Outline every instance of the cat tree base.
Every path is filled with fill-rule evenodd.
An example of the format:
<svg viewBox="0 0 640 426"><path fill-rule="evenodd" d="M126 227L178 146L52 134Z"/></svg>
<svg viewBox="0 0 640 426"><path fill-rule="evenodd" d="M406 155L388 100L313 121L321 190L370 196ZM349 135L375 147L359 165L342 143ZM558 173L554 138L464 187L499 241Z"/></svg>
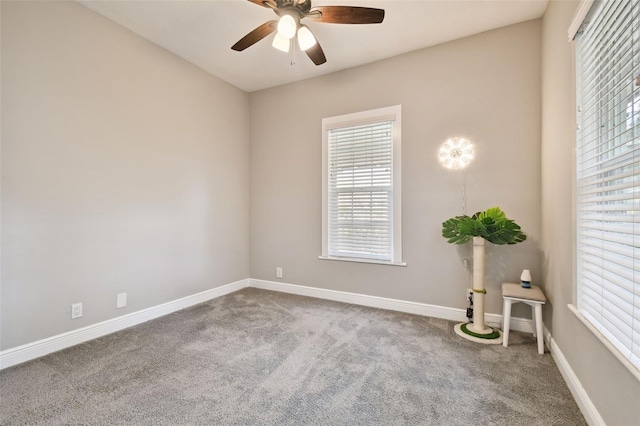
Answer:
<svg viewBox="0 0 640 426"><path fill-rule="evenodd" d="M477 343L488 344L503 344L503 339L502 333L500 330L490 327L485 327L480 333L472 329L473 323L461 323L454 326L454 330L458 335L466 339Z"/></svg>

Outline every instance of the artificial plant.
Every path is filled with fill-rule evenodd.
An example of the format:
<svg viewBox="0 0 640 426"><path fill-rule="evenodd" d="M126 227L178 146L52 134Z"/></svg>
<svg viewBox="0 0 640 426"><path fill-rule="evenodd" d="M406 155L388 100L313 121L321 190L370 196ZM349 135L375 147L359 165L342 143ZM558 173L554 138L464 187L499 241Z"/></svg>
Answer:
<svg viewBox="0 0 640 426"><path fill-rule="evenodd" d="M466 243L473 237L480 237L494 244L500 245L521 243L526 240L526 236L521 230L520 226L516 224L513 220L507 218L504 212L498 207L493 207L484 211L475 213L472 217L466 215L458 216L449 219L443 222L442 234L447 240L447 242L454 244L462 244Z"/></svg>

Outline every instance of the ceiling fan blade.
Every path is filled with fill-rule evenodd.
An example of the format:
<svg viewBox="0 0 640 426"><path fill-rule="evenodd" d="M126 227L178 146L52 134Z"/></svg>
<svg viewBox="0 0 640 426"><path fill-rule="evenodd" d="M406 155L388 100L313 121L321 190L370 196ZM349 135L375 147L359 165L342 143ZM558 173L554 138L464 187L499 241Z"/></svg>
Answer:
<svg viewBox="0 0 640 426"><path fill-rule="evenodd" d="M306 16L316 21L326 23L349 24L368 24L381 23L384 19L385 11L382 9L363 7L341 6L319 6L311 9Z"/></svg>
<svg viewBox="0 0 640 426"><path fill-rule="evenodd" d="M273 20L264 23L246 35L230 48L237 51L242 51L256 43L264 38L276 30L277 26L277 20Z"/></svg>
<svg viewBox="0 0 640 426"><path fill-rule="evenodd" d="M321 65L327 61L322 48L316 39L316 44L309 48L305 52L309 58L313 61L315 65Z"/></svg>
<svg viewBox="0 0 640 426"><path fill-rule="evenodd" d="M247 0L249 1L260 6L267 8L272 8L277 7L277 6L274 0ZM268 3L270 4L265 4Z"/></svg>

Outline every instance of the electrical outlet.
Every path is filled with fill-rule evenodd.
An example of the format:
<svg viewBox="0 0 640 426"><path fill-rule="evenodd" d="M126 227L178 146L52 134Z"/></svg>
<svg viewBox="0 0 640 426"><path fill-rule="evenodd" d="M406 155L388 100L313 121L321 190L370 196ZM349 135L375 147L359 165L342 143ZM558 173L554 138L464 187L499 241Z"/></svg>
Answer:
<svg viewBox="0 0 640 426"><path fill-rule="evenodd" d="M127 293L119 293L121 294L117 294L117 303L116 308L121 308L126 307L127 303Z"/></svg>
<svg viewBox="0 0 640 426"><path fill-rule="evenodd" d="M463 264L465 268L468 268L468 261L467 259L463 259Z"/></svg>
<svg viewBox="0 0 640 426"><path fill-rule="evenodd" d="M283 276L283 268L281 267L277 267L276 270L276 277L278 278L282 278Z"/></svg>
<svg viewBox="0 0 640 426"><path fill-rule="evenodd" d="M83 310L82 303L71 304L71 317L72 319L76 319L82 317L83 313Z"/></svg>

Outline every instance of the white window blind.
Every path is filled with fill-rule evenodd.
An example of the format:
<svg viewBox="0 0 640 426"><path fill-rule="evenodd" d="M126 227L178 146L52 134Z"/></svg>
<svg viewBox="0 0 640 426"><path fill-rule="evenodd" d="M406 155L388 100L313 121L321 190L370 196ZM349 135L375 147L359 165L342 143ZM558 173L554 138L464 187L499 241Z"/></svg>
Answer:
<svg viewBox="0 0 640 426"><path fill-rule="evenodd" d="M323 119L323 254L324 258L401 264L400 133L400 106L396 106Z"/></svg>
<svg viewBox="0 0 640 426"><path fill-rule="evenodd" d="M392 143L393 121L385 121L329 130L329 229L328 242L330 256L343 256L392 261Z"/></svg>
<svg viewBox="0 0 640 426"><path fill-rule="evenodd" d="M578 309L630 363L640 370L640 0L610 0L594 4L576 38L577 97L578 110L577 161L577 287Z"/></svg>

